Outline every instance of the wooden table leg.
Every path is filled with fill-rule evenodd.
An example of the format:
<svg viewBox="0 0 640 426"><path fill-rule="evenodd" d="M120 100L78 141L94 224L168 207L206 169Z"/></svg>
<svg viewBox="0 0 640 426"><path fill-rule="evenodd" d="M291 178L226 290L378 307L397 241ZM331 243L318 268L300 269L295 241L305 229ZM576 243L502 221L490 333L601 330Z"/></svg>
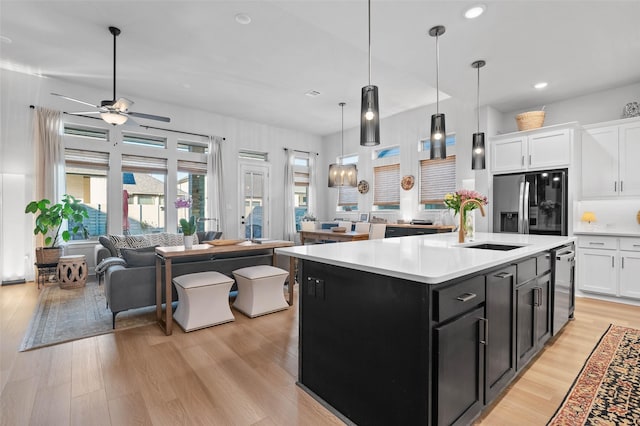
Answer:
<svg viewBox="0 0 640 426"><path fill-rule="evenodd" d="M166 314L165 335L171 335L172 333L173 314L172 309L172 261L169 257L169 259L165 259L165 286Z"/></svg>
<svg viewBox="0 0 640 426"><path fill-rule="evenodd" d="M162 300L161 296L162 292L161 283L161 266L162 260L157 254L156 259L155 269L156 279L156 318L157 322L161 323L162 317Z"/></svg>

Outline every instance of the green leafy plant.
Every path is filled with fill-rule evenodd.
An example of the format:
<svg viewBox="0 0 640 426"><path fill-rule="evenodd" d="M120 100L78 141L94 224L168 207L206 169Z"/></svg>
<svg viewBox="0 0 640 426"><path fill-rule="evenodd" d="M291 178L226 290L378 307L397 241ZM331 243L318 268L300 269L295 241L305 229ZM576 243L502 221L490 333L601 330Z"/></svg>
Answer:
<svg viewBox="0 0 640 426"><path fill-rule="evenodd" d="M196 227L195 216L192 215L188 222L185 218L180 219L180 224L184 235L187 236L193 235L196 231Z"/></svg>
<svg viewBox="0 0 640 426"><path fill-rule="evenodd" d="M25 213L32 213L37 215L35 222L34 235L41 234L45 237L44 244L52 248L56 247L60 236L65 243L70 239L72 235L80 232L86 240L90 234L83 224L83 220L89 217L86 207L81 204L77 199L70 195L65 194L60 203L50 205L51 201L47 199L43 199L39 201L33 201L28 204L25 209ZM65 220L74 227L69 230L65 230L60 233L60 230Z"/></svg>

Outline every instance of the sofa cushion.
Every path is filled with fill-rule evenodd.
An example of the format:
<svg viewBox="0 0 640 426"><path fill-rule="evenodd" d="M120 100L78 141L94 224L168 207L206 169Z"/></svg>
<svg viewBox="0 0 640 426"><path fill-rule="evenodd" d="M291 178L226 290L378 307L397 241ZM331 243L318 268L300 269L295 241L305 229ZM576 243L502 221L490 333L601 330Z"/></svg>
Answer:
<svg viewBox="0 0 640 426"><path fill-rule="evenodd" d="M137 248L122 248L120 249L122 256L126 262L128 268L136 267L151 266L155 265L156 256L155 253L155 246L151 247Z"/></svg>
<svg viewBox="0 0 640 426"><path fill-rule="evenodd" d="M100 244L110 251L110 256L112 257L118 257L118 252L112 241L106 236L100 236L99 239Z"/></svg>

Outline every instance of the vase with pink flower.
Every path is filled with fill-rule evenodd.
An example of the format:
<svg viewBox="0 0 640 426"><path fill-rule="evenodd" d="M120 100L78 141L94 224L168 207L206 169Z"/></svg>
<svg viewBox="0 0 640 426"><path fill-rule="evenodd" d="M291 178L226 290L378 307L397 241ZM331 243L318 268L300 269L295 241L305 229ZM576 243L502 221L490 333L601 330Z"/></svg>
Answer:
<svg viewBox="0 0 640 426"><path fill-rule="evenodd" d="M470 241L474 239L475 235L474 216L470 213L477 208L488 204L488 200L486 196L478 192L472 190L460 189L455 192L446 194L444 200L444 204L450 209L454 210L454 217L459 214L463 215L462 225L464 231L465 241ZM473 200L476 202L465 203L468 200ZM464 211L459 210L464 203Z"/></svg>

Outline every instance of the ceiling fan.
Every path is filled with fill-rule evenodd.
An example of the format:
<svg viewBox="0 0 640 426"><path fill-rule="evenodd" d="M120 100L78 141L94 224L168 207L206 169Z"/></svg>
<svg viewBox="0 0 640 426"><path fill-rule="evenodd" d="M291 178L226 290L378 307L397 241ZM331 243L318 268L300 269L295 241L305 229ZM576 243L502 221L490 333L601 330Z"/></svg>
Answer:
<svg viewBox="0 0 640 426"><path fill-rule="evenodd" d="M125 98L116 99L116 38L122 31L118 28L110 26L109 30L112 35L114 40L113 51L113 100L102 100L100 105L94 105L90 103L63 95L55 93L50 94L61 97L65 99L93 107L98 109L95 111L68 113L72 115L99 114L104 121L113 125L120 125L126 123L129 117L134 117L154 120L166 122L170 122L170 118L161 116L130 111L129 108L134 102Z"/></svg>

